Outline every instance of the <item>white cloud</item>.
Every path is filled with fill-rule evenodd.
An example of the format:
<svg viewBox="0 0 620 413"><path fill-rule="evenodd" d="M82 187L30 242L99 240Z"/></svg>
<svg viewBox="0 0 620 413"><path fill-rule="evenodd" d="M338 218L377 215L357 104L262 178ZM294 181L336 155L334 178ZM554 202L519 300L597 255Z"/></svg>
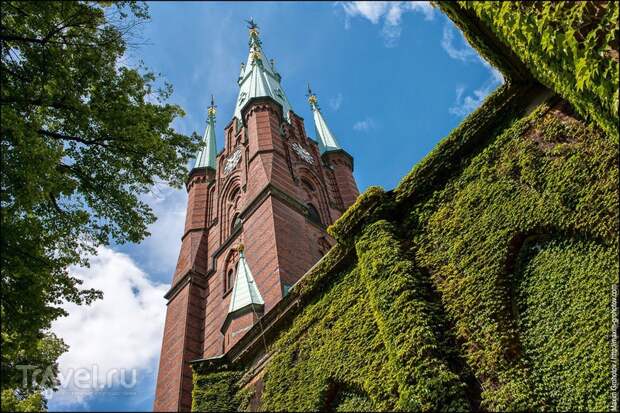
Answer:
<svg viewBox="0 0 620 413"><path fill-rule="evenodd" d="M375 127L375 123L373 119L368 117L367 118L361 121L356 122L353 126L353 129L357 131L366 132L374 128Z"/></svg>
<svg viewBox="0 0 620 413"><path fill-rule="evenodd" d="M402 15L407 12L418 12L424 15L425 20L432 20L434 17L434 11L433 7L429 2L423 1L402 1L398 2L382 1L352 1L340 3L345 13L345 29L350 28L350 18L360 17L365 18L375 25L383 20L383 25L381 34L384 38L386 47L394 47L398 42L401 32L401 23Z"/></svg>
<svg viewBox="0 0 620 413"><path fill-rule="evenodd" d="M159 354L164 323L165 303L163 296L170 285L153 283L129 256L114 251L106 247L100 247L97 256L90 257L90 268L72 266L68 269L71 275L83 281L83 288L95 288L103 291L104 297L89 306L63 305L70 315L53 322L52 330L70 346L69 351L60 357L59 362L62 383L59 391L50 396L53 406L65 407L83 404L94 395L107 391L118 391L118 385L124 383L131 384L133 377L128 370L137 369L137 382L146 375L153 376L157 368L156 363ZM128 369L124 381L118 372L114 380L106 381L106 376L116 369ZM82 380L88 384L81 386L78 381L78 373ZM97 386L91 385L94 380ZM81 369L79 374L75 369ZM135 397L135 393L128 396Z"/></svg>
<svg viewBox="0 0 620 413"><path fill-rule="evenodd" d="M482 64L490 71L493 81L499 84L503 83L504 79L500 72L475 51L464 37L461 31L457 29L458 35L462 44L462 48L455 45L455 28L453 27L451 22L447 21L443 28L443 32L441 46L451 58L465 62L478 62Z"/></svg>
<svg viewBox="0 0 620 413"><path fill-rule="evenodd" d="M161 184L153 188L151 192L140 198L145 202L150 205L158 220L149 226L148 231L152 234L143 240L140 245L131 247L131 253L149 273L167 273L170 280L177 261L183 233L187 203L187 194L184 188L177 189Z"/></svg>
<svg viewBox="0 0 620 413"><path fill-rule="evenodd" d="M489 65L490 75L489 79L480 87L472 91L472 94L465 95L466 87L462 85L458 85L456 88L456 97L454 105L447 110L453 115L462 117L467 115L479 107L486 97L503 82L503 78L500 72Z"/></svg>
<svg viewBox="0 0 620 413"><path fill-rule="evenodd" d="M456 92L456 97L454 105L447 110L453 115L462 117L467 115L479 107L486 97L504 82L504 79L501 72L480 57L479 60L489 72L489 78L480 87L473 90L472 94L465 94L467 88L462 85L457 85L455 92Z"/></svg>
<svg viewBox="0 0 620 413"><path fill-rule="evenodd" d="M343 100L343 96L340 92L334 97L330 98L329 103L330 107L335 111L338 111L341 106Z"/></svg>
<svg viewBox="0 0 620 413"><path fill-rule="evenodd" d="M454 45L455 39L454 30L449 23L445 23L443 30L443 34L441 44L442 47L451 58L465 62L468 61L475 61L477 54L475 51L467 42L460 31L458 32L461 39L461 43L463 43L463 47L458 47Z"/></svg>
<svg viewBox="0 0 620 413"><path fill-rule="evenodd" d="M503 83L505 81L504 80L503 76L499 70L494 67L489 63L481 57L480 56L480 60L484 66L488 69L491 75L491 80L489 81L494 82L498 85Z"/></svg>
<svg viewBox="0 0 620 413"><path fill-rule="evenodd" d="M449 21L444 25L441 46L451 58L466 63L473 62L482 64L489 72L489 77L482 86L473 90L472 94L466 94L466 87L462 85L457 85L456 90L456 97L454 105L448 109L449 113L458 116L465 116L480 106L480 105L489 94L504 82L502 74L494 67L480 56L469 44L460 31L456 30L462 46L455 45L457 41L454 28Z"/></svg>

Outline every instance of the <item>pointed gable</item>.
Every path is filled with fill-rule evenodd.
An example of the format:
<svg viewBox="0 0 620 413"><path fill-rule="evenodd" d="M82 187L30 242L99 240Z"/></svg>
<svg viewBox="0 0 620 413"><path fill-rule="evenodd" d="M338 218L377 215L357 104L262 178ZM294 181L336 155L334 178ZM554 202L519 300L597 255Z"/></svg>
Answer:
<svg viewBox="0 0 620 413"><path fill-rule="evenodd" d="M240 250L240 258L237 267L235 279L229 307L228 313L231 314L244 309L249 306L253 305L264 306L264 301L258 289L244 255L243 250Z"/></svg>

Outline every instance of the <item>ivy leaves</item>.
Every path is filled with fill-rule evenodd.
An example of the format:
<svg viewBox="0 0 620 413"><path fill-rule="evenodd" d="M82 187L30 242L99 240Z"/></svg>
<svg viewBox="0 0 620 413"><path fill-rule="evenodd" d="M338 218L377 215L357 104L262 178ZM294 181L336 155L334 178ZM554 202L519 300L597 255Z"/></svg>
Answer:
<svg viewBox="0 0 620 413"><path fill-rule="evenodd" d="M608 135L618 141L618 85L619 71L618 58L619 8L616 2L462 2L463 7L472 9L527 66L537 79L569 100L581 115L596 122Z"/></svg>

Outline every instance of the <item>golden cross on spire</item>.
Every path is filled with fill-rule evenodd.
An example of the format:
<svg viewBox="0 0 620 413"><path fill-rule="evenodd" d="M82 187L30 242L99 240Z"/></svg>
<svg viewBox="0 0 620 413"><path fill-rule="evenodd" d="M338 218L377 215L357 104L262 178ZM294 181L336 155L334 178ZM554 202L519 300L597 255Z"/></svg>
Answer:
<svg viewBox="0 0 620 413"><path fill-rule="evenodd" d="M245 20L248 24L247 28L248 27L250 34L250 36L254 36L257 37L259 32L258 31L258 26L254 21L252 17L248 20Z"/></svg>
<svg viewBox="0 0 620 413"><path fill-rule="evenodd" d="M208 116L210 120L214 118L216 113L216 107L217 107L214 102L214 98L212 94L211 97L211 103L209 107L208 108Z"/></svg>
<svg viewBox="0 0 620 413"><path fill-rule="evenodd" d="M318 107L318 100L316 96L311 90L309 83L308 86L308 93L305 95L308 97L308 101L311 105L311 106L319 108Z"/></svg>

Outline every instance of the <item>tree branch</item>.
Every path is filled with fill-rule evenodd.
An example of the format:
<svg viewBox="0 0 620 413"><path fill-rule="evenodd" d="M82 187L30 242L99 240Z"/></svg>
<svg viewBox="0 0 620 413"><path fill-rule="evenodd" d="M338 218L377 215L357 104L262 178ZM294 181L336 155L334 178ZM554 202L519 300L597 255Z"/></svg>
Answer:
<svg viewBox="0 0 620 413"><path fill-rule="evenodd" d="M105 147L109 147L104 141L98 140L91 140L80 138L81 137L67 135L55 132L47 131L39 128L38 132L39 134L60 140L64 140L73 141L81 143L88 145L99 145Z"/></svg>
<svg viewBox="0 0 620 413"><path fill-rule="evenodd" d="M23 99L12 97L7 98L0 98L0 105L8 105L16 103L19 104L31 105L43 107L50 107L60 109L77 110L78 108L71 106L65 105L64 103L57 101L51 102L47 102L42 99L33 99L23 98Z"/></svg>
<svg viewBox="0 0 620 413"><path fill-rule="evenodd" d="M44 39L34 38L23 37L19 36L4 34L0 34L0 40L5 41L17 41L34 43L43 44L45 43Z"/></svg>
<svg viewBox="0 0 620 413"><path fill-rule="evenodd" d="M58 204L56 199L54 195L51 193L48 194L52 205L57 212L61 214L63 214L66 212L62 210Z"/></svg>

